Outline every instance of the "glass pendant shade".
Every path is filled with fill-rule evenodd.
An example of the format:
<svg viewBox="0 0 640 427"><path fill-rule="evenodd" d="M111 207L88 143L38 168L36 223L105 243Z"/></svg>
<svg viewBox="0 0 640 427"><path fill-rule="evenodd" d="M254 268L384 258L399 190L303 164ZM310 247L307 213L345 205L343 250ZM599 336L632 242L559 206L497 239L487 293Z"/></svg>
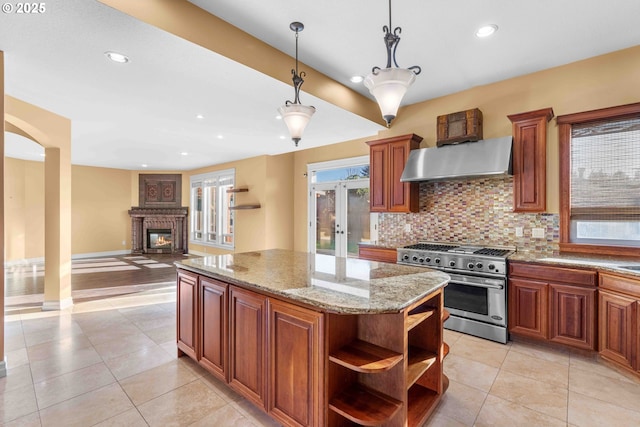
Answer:
<svg viewBox="0 0 640 427"><path fill-rule="evenodd" d="M278 110L289 130L291 137L297 147L305 128L316 110L313 106L309 106L293 103L287 103L279 108Z"/></svg>
<svg viewBox="0 0 640 427"><path fill-rule="evenodd" d="M364 84L375 98L380 108L382 115L388 126L396 116L400 104L405 94L416 78L416 72L410 69L398 68L385 68L376 70L365 78Z"/></svg>

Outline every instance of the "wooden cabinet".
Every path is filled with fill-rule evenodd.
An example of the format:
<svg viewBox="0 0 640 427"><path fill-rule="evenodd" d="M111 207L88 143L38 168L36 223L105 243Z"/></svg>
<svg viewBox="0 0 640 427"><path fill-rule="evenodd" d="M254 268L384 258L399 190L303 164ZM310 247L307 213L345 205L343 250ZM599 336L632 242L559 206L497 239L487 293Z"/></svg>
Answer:
<svg viewBox="0 0 640 427"><path fill-rule="evenodd" d="M529 280L510 278L509 280L508 299L508 310L509 332L535 338L547 339L548 335L548 283Z"/></svg>
<svg viewBox="0 0 640 427"><path fill-rule="evenodd" d="M396 249L392 248L380 247L368 245L359 245L359 251L358 258L363 259L374 261L392 263L397 263L397 253Z"/></svg>
<svg viewBox="0 0 640 427"><path fill-rule="evenodd" d="M640 280L610 274L600 273L599 312L599 352L602 357L614 362L627 369L640 373Z"/></svg>
<svg viewBox="0 0 640 427"><path fill-rule="evenodd" d="M370 212L419 212L419 183L404 183L400 181L410 150L419 148L422 137L412 134L366 142L370 147Z"/></svg>
<svg viewBox="0 0 640 427"><path fill-rule="evenodd" d="M230 290L230 355L229 384L243 395L261 408L266 408L266 320L266 310L267 298L259 294L232 286Z"/></svg>
<svg viewBox="0 0 640 427"><path fill-rule="evenodd" d="M185 354L197 361L197 344L198 324L197 319L198 307L197 303L198 289L197 287L198 279L197 275L179 270L177 276L177 338L178 356Z"/></svg>
<svg viewBox="0 0 640 427"><path fill-rule="evenodd" d="M369 315L328 315L327 324L329 362L327 376L327 387L329 402L328 425L341 427L353 425L418 426L422 425L435 408L446 388L447 381L443 374L443 359L447 351L442 339L442 324L444 316L442 290L419 301L400 313Z"/></svg>
<svg viewBox="0 0 640 427"><path fill-rule="evenodd" d="M546 152L547 122L553 118L554 114L551 107L539 110L508 116L512 123L514 141L513 146L514 205L514 212L546 212Z"/></svg>
<svg viewBox="0 0 640 427"><path fill-rule="evenodd" d="M596 315L596 271L523 263L511 262L509 266L509 312L508 321L510 333L554 342L578 348L594 350L596 345Z"/></svg>
<svg viewBox="0 0 640 427"><path fill-rule="evenodd" d="M198 360L211 373L223 381L227 381L228 363L228 284L213 279L199 276L199 325L201 324L199 340L201 349Z"/></svg>
<svg viewBox="0 0 640 427"><path fill-rule="evenodd" d="M269 299L268 305L269 321L269 387L268 412L285 425L316 426L323 425L323 414L324 360L322 351L323 325L323 314L277 300Z"/></svg>

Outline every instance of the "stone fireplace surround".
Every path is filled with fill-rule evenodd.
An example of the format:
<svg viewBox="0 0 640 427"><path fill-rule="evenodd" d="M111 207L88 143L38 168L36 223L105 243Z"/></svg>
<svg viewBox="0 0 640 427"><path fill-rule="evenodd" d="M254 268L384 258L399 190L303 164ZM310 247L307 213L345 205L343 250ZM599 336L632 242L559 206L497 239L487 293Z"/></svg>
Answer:
<svg viewBox="0 0 640 427"><path fill-rule="evenodd" d="M128 212L131 218L132 224L132 247L131 251L133 254L154 253L188 253L188 207L172 208L153 208L133 207ZM147 229L164 229L171 230L171 235L172 243L170 248L156 249L152 249L148 248L147 235Z"/></svg>

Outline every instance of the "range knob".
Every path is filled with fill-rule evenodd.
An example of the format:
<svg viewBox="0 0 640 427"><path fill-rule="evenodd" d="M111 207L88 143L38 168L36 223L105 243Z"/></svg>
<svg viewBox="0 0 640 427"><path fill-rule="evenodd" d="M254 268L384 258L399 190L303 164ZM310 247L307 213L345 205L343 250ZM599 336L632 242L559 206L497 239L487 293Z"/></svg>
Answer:
<svg viewBox="0 0 640 427"><path fill-rule="evenodd" d="M476 267L479 269L482 269L483 268L483 264L481 262L477 262L479 263L476 263Z"/></svg>
<svg viewBox="0 0 640 427"><path fill-rule="evenodd" d="M409 255L408 254L404 254L402 258L405 262L406 261L409 259Z"/></svg>
<svg viewBox="0 0 640 427"><path fill-rule="evenodd" d="M431 258L430 257L426 257L425 260L427 263L431 262Z"/></svg>
<svg viewBox="0 0 640 427"><path fill-rule="evenodd" d="M451 260L450 262L449 260L449 265L450 267L454 267L456 263L455 261Z"/></svg>
<svg viewBox="0 0 640 427"><path fill-rule="evenodd" d="M489 270L494 270L496 268L494 264L489 264L488 266Z"/></svg>
<svg viewBox="0 0 640 427"><path fill-rule="evenodd" d="M467 267L470 269L473 269L475 265L473 264L475 263L472 262L468 263Z"/></svg>
<svg viewBox="0 0 640 427"><path fill-rule="evenodd" d="M424 259L423 258L419 258L419 262L422 263L424 263Z"/></svg>
<svg viewBox="0 0 640 427"><path fill-rule="evenodd" d="M440 264L441 261L440 258L435 258L434 262L437 264Z"/></svg>
<svg viewBox="0 0 640 427"><path fill-rule="evenodd" d="M415 254L412 258L412 261L416 262L418 259L418 258Z"/></svg>

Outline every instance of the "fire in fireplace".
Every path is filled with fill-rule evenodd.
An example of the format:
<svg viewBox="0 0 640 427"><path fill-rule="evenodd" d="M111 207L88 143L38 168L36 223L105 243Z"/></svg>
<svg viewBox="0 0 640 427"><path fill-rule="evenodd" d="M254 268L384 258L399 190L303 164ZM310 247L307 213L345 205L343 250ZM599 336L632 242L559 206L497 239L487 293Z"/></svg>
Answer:
<svg viewBox="0 0 640 427"><path fill-rule="evenodd" d="M170 249L172 244L172 236L171 229L147 229L147 249Z"/></svg>

